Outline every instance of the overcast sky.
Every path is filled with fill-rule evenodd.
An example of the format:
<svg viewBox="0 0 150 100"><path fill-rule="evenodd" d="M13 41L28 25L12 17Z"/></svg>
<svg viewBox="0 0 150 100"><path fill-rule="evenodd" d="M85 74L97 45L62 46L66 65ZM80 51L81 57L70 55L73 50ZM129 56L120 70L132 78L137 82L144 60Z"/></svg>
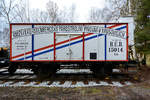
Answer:
<svg viewBox="0 0 150 100"><path fill-rule="evenodd" d="M88 15L88 13L91 7L103 8L105 5L105 0L51 0L57 3L60 9L62 9L64 7L68 8L73 4L77 5L76 6L76 13L78 16L78 20L79 22L83 22L87 21ZM29 0L29 4L31 9L34 8L39 8L43 10L45 10L46 7L46 3L50 0Z"/></svg>

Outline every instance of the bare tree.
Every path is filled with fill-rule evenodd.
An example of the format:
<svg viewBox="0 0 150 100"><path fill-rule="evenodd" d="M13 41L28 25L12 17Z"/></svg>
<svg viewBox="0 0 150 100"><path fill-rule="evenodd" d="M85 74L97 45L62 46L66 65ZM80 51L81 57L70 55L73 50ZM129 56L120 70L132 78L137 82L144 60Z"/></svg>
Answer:
<svg viewBox="0 0 150 100"><path fill-rule="evenodd" d="M108 7L109 5L109 9L111 6L112 10L112 16L113 14L112 20L114 21L118 21L118 20L123 14L124 16L127 15L129 8L128 10L127 1L129 0L107 0L109 3ZM122 13L122 14L121 15L121 13ZM126 14L125 15L125 13L126 13Z"/></svg>
<svg viewBox="0 0 150 100"><path fill-rule="evenodd" d="M95 22L93 23L98 22L102 22L102 10L97 8L92 8L90 9L89 18L89 22Z"/></svg>
<svg viewBox="0 0 150 100"><path fill-rule="evenodd" d="M33 9L29 10L29 6L27 1L29 0L26 1L20 0L19 5L17 5L15 9L16 17L15 22L29 22L40 23L44 23L49 22L48 18L49 19L48 13L45 11L40 10L42 9Z"/></svg>
<svg viewBox="0 0 150 100"><path fill-rule="evenodd" d="M64 8L59 10L58 15L59 15L57 19L57 23L58 22L68 23L69 21L68 17L69 19L68 14L68 10L65 6Z"/></svg>
<svg viewBox="0 0 150 100"><path fill-rule="evenodd" d="M70 23L74 23L76 19L75 20L76 16L76 12L75 14L76 9L76 5L74 4L73 4L68 8L64 7L64 8L59 10L58 15L58 17L57 22Z"/></svg>
<svg viewBox="0 0 150 100"><path fill-rule="evenodd" d="M71 23L72 21L72 24L75 20L75 17L76 5L74 4L73 3L69 9L69 19Z"/></svg>
<svg viewBox="0 0 150 100"><path fill-rule="evenodd" d="M27 1L29 0L25 1L27 0L23 1L25 0L19 0L17 5L16 6L14 10L14 14L16 15L14 22L30 22L30 19L29 12L30 14L28 2Z"/></svg>
<svg viewBox="0 0 150 100"><path fill-rule="evenodd" d="M91 8L89 15L89 21L92 22L109 22L116 21L114 22L118 21L118 20L120 17L121 16L129 15L129 6L130 8L129 4L129 0L125 1L127 0L106 0L106 4L104 8L103 9L97 8Z"/></svg>
<svg viewBox="0 0 150 100"><path fill-rule="evenodd" d="M16 17L15 22L26 22L26 18L27 18L25 4L22 2L20 2L19 5L16 6L14 10L16 14Z"/></svg>
<svg viewBox="0 0 150 100"><path fill-rule="evenodd" d="M1 0L0 3L1 13L2 17L3 17L8 21L6 22L10 24L13 20L14 20L16 16L13 14L13 10L14 10L17 4L16 5L15 0Z"/></svg>
<svg viewBox="0 0 150 100"><path fill-rule="evenodd" d="M140 2L140 0L126 0L126 3L125 3L120 11L120 14L123 15L131 15L135 16L137 11L136 10L138 9Z"/></svg>
<svg viewBox="0 0 150 100"><path fill-rule="evenodd" d="M113 16L112 11L107 7L102 8L104 9L96 8L91 8L89 15L89 22L110 22L111 21Z"/></svg>
<svg viewBox="0 0 150 100"><path fill-rule="evenodd" d="M136 15L136 10L138 7L139 0L105 0L109 3L109 7L113 8L112 9L112 15L114 16L113 19L114 20L118 21L117 20L121 17L119 16L129 16L134 15L132 16Z"/></svg>
<svg viewBox="0 0 150 100"><path fill-rule="evenodd" d="M9 46L9 29L8 28L4 28L3 33L3 39L5 46Z"/></svg>
<svg viewBox="0 0 150 100"><path fill-rule="evenodd" d="M2 34L1 33L2 40L0 40L3 44L4 43L5 46L9 46L9 24L14 21L14 20L16 17L15 12L14 14L14 10L17 5L16 0L0 0L0 7L1 17L3 18L3 23L0 23L1 24L6 27L8 28L6 28L2 27L4 28ZM4 23L5 20L7 22Z"/></svg>
<svg viewBox="0 0 150 100"><path fill-rule="evenodd" d="M121 14L120 13L122 9L124 9L125 6L123 5L126 5L126 0L106 0L106 6L109 10L109 15L107 19L110 19L110 21L118 21L119 17L120 19ZM105 11L103 12L107 12L107 9L104 8L103 10ZM107 14L108 16L108 13ZM105 17L106 17L106 16L105 15Z"/></svg>
<svg viewBox="0 0 150 100"><path fill-rule="evenodd" d="M41 23L45 23L50 22L49 19L48 13L46 11L42 11L39 9L35 9L31 10L30 16L31 15L32 15L31 18L31 22L38 23L36 22Z"/></svg>
<svg viewBox="0 0 150 100"><path fill-rule="evenodd" d="M50 18L46 15L48 15L48 13L44 11L40 11L40 22L45 23L49 22L48 18Z"/></svg>
<svg viewBox="0 0 150 100"><path fill-rule="evenodd" d="M47 4L46 5L47 12L49 16L50 22L53 23L57 21L58 17L58 8L57 4L50 0L49 0Z"/></svg>

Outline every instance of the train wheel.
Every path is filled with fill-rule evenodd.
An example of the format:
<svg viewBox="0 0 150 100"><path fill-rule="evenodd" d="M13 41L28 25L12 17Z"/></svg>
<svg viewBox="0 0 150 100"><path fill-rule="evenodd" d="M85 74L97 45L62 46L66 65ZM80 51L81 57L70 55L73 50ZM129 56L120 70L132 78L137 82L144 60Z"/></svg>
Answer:
<svg viewBox="0 0 150 100"><path fill-rule="evenodd" d="M38 70L34 69L32 69L33 72L36 76L38 74Z"/></svg>
<svg viewBox="0 0 150 100"><path fill-rule="evenodd" d="M35 70L34 71L34 72L38 78L38 79L42 80L48 77L47 72L45 72L46 69L42 67L40 67Z"/></svg>
<svg viewBox="0 0 150 100"><path fill-rule="evenodd" d="M36 76L38 73L39 68L36 66L32 66L31 71L33 71L33 72Z"/></svg>
<svg viewBox="0 0 150 100"><path fill-rule="evenodd" d="M48 64L44 64L43 66L39 67L35 70L34 71L34 72L40 80L41 79L52 77L54 74L55 76L55 74L57 70L57 66L56 65Z"/></svg>
<svg viewBox="0 0 150 100"><path fill-rule="evenodd" d="M113 73L112 68L111 66L107 66L106 68L105 66L105 73L108 75L112 75L112 71Z"/></svg>
<svg viewBox="0 0 150 100"><path fill-rule="evenodd" d="M58 65L52 65L50 66L46 69L50 69L48 71L49 77L51 77L56 74L58 67Z"/></svg>
<svg viewBox="0 0 150 100"><path fill-rule="evenodd" d="M101 78L105 76L105 68L104 67L100 67L96 73L96 77Z"/></svg>
<svg viewBox="0 0 150 100"><path fill-rule="evenodd" d="M12 75L15 73L18 67L16 65L12 66L14 65L10 65L8 69L9 74Z"/></svg>
<svg viewBox="0 0 150 100"><path fill-rule="evenodd" d="M94 72L95 77L100 78L104 77L106 74L105 75L105 71L104 67L100 66L98 67L96 67L92 68L93 74Z"/></svg>

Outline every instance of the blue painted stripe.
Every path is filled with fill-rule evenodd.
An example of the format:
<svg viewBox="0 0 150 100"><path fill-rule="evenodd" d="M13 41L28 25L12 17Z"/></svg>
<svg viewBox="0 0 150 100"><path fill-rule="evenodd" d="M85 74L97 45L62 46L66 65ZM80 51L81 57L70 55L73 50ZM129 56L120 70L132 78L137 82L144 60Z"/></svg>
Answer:
<svg viewBox="0 0 150 100"><path fill-rule="evenodd" d="M32 60L34 60L34 34L32 34ZM32 25L32 28L34 28L34 25Z"/></svg>
<svg viewBox="0 0 150 100"><path fill-rule="evenodd" d="M81 39L81 40L76 41L69 44L67 44L60 46L56 47L56 50L58 50L65 47L73 45L79 43L80 43L84 40ZM39 55L53 51L55 49L50 49L45 51L44 51L34 54L34 57ZM98 36L103 36L105 34L97 34L99 35L95 35L91 37L85 38L85 41L92 39ZM25 57L25 59L31 58L32 56L33 55ZM19 58L21 59L17 59L20 60L24 60L24 58Z"/></svg>
<svg viewBox="0 0 150 100"><path fill-rule="evenodd" d="M126 28L126 26L121 27L114 30L120 30Z"/></svg>
<svg viewBox="0 0 150 100"><path fill-rule="evenodd" d="M55 49L50 49L42 52L40 52L36 54L34 54L34 57L40 55L44 54L45 53L53 51ZM25 58L26 59L31 58L33 56L31 55L26 57ZM24 60L24 58L20 58L20 59L17 60Z"/></svg>
<svg viewBox="0 0 150 100"><path fill-rule="evenodd" d="M32 60L34 60L34 34L32 34Z"/></svg>
<svg viewBox="0 0 150 100"><path fill-rule="evenodd" d="M53 49L48 49L50 50L43 51L39 53L33 55L35 57L36 56L49 52L53 51ZM56 50L69 46L69 45L69 44L65 44L67 45L61 45L63 46L56 47ZM92 39L97 37L97 35L92 36L87 38L85 38L85 41ZM78 43L83 41L81 40L77 40L79 41L72 42L70 45L71 45L77 44ZM120 30L126 28L126 26L122 26L124 27L117 28L116 30ZM25 57L25 59L31 58L32 56L32 55L30 56ZM98 36L101 36L105 34L103 34L98 34ZM24 60L24 58L19 58L21 59L17 59L20 60ZM105 56L107 55L106 53ZM106 40L106 42L107 42L107 41ZM107 46L107 45L106 44L106 46ZM106 51L105 50L105 52L106 52Z"/></svg>
<svg viewBox="0 0 150 100"><path fill-rule="evenodd" d="M35 56L36 56L49 52L54 51L53 47L52 49L47 50L42 52L40 52L34 55Z"/></svg>
<svg viewBox="0 0 150 100"><path fill-rule="evenodd" d="M107 35L105 35L105 60L107 60Z"/></svg>
<svg viewBox="0 0 150 100"><path fill-rule="evenodd" d="M104 57L106 61L107 59L107 35L105 35L105 54ZM105 28L107 28L107 25L105 23Z"/></svg>

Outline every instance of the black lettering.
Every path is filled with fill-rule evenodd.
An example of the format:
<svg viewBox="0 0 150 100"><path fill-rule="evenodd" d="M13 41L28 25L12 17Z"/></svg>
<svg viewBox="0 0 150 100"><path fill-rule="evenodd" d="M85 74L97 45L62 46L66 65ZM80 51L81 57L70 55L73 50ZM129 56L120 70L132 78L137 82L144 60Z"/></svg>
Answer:
<svg viewBox="0 0 150 100"><path fill-rule="evenodd" d="M112 47L113 46L113 42L110 42L110 46Z"/></svg>

